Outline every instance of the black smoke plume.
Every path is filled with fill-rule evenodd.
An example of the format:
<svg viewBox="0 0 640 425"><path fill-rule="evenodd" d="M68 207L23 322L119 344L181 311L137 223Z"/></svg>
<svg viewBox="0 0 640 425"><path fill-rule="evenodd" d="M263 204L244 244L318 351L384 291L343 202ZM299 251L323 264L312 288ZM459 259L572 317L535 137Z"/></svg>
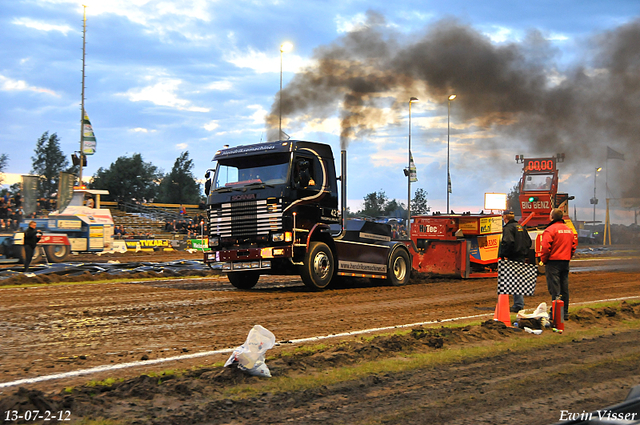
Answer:
<svg viewBox="0 0 640 425"><path fill-rule="evenodd" d="M313 65L297 74L282 92L282 115L289 120L307 122L339 115L341 120L341 146L346 147L349 141L363 137L382 126L389 125L389 115L382 112L385 108L395 112L397 121L405 119L408 98L415 96L446 105L448 94L456 93L456 118L499 134L508 144L500 147L518 154L526 150L531 154L549 156L562 151L574 169L588 172L592 165L604 162L607 145L625 154L627 159L622 165L634 166L639 153L640 121L640 19L635 20L614 30L596 35L584 42L579 63L563 64L561 53L537 30L531 30L521 42L495 43L482 33L454 19L439 21L418 34L403 35L388 28L383 17L369 11L367 24L359 30L347 34L330 45L315 49ZM267 122L271 138L277 138L278 102L277 98Z"/></svg>

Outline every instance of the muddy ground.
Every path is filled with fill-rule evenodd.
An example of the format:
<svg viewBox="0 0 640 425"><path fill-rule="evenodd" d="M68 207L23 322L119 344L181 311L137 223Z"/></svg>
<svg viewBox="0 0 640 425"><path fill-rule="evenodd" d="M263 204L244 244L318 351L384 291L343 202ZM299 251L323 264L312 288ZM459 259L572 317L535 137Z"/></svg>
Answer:
<svg viewBox="0 0 640 425"><path fill-rule="evenodd" d="M140 366L63 379L0 387L0 415L8 411L52 410L69 412L71 422L100 417L140 424L376 423L517 423L542 424L559 422L563 411L580 413L615 404L623 399L631 386L640 384L639 326L640 308L630 299L617 310L597 308L574 310L563 335L546 330L540 337L502 327L492 321L452 331L437 326L411 325L404 336L380 336L381 332L360 335L322 340L325 347L314 352L296 353L295 348L318 343L293 344L285 341L377 328L471 316L479 323L491 318L496 302L495 279L455 280L417 276L405 287L377 286L363 279L348 287L316 293L307 291L299 278L262 278L253 291L237 291L223 278L213 275L189 280L44 286L0 289L0 384L105 365L140 362ZM610 298L639 297L638 253L625 250L611 256L584 256L572 264L571 283L571 305ZM505 343L504 350L488 355L452 359L446 366L421 365L409 370L371 368L369 373L348 377L339 382L310 384L306 387L279 390L261 387L281 379L326 376L329 371L392 358L401 364L419 353L439 353L464 347L483 347ZM272 331L281 344L268 352L272 379L251 377L234 368L212 366L226 360L228 353L144 366L145 361L236 347L243 343L250 328L257 323ZM536 294L525 299L530 312L541 302L549 302L544 276L539 278ZM246 398L230 395L229 388L242 384L257 390ZM123 379L110 386L90 386L86 383L111 378ZM555 342L551 348L538 348L536 342L546 338ZM170 370L184 370L180 376L162 374Z"/></svg>

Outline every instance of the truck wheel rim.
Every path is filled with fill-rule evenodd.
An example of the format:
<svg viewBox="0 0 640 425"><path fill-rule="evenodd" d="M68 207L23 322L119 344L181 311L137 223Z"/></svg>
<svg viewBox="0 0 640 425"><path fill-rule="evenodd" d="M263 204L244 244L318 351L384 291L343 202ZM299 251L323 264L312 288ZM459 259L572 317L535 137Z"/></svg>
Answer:
<svg viewBox="0 0 640 425"><path fill-rule="evenodd" d="M321 279L325 279L329 273L330 264L328 256L323 252L319 252L315 257L313 266L315 274Z"/></svg>
<svg viewBox="0 0 640 425"><path fill-rule="evenodd" d="M405 278L407 270L406 264L403 258L402 257L398 257L394 263L393 266L393 272L395 277L398 281L402 281Z"/></svg>

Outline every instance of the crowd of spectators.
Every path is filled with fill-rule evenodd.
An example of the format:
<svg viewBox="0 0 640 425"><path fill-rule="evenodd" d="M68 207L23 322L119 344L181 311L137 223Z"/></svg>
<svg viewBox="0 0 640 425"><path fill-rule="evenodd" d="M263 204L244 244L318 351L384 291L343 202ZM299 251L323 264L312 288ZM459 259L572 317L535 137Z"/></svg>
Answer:
<svg viewBox="0 0 640 425"><path fill-rule="evenodd" d="M406 228L404 224L394 223L390 223L391 227L391 229L392 239L395 240L408 239L408 236Z"/></svg>
<svg viewBox="0 0 640 425"><path fill-rule="evenodd" d="M184 235L188 238L200 238L201 235L207 235L207 226L206 221L203 215L199 214L192 218L184 216L182 218L175 220L166 220L163 230L168 233L172 233L176 235ZM146 239L153 238L156 236L148 231L138 231L127 229L122 225L116 225L114 229L114 237L117 239Z"/></svg>
<svg viewBox="0 0 640 425"><path fill-rule="evenodd" d="M48 217L49 212L55 209L56 201L43 198L38 199L36 203L36 210L30 214L27 215L24 210L23 199L20 190L12 195L7 192L0 197L0 231L14 231L19 229L21 223L28 219Z"/></svg>
<svg viewBox="0 0 640 425"><path fill-rule="evenodd" d="M18 229L21 223L25 218L24 209L23 211L21 193L17 192L14 196L10 196L7 192L4 196L0 197L0 232L10 231L14 231Z"/></svg>
<svg viewBox="0 0 640 425"><path fill-rule="evenodd" d="M57 208L57 199L54 197L50 199L43 197L36 201L36 209L35 214L39 217L44 217L48 216L49 212L55 211Z"/></svg>
<svg viewBox="0 0 640 425"><path fill-rule="evenodd" d="M137 231L133 230L125 229L123 225L116 225L114 228L114 238L119 239L152 239L156 236L149 231Z"/></svg>
<svg viewBox="0 0 640 425"><path fill-rule="evenodd" d="M167 220L163 229L167 232L182 234L187 235L188 238L198 238L202 235L207 235L207 223L204 216L201 213L192 218L187 217L183 214L179 220Z"/></svg>

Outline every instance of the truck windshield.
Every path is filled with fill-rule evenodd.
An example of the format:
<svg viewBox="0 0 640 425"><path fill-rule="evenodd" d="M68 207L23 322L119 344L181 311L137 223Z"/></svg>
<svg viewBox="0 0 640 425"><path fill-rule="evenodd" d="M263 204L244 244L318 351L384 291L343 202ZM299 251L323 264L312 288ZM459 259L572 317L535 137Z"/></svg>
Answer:
<svg viewBox="0 0 640 425"><path fill-rule="evenodd" d="M553 174L527 174L525 176L523 190L525 191L550 190L552 184L553 178Z"/></svg>
<svg viewBox="0 0 640 425"><path fill-rule="evenodd" d="M236 158L229 158L219 161L217 165L215 183L213 189L241 187L252 184L263 184L272 185L281 184L287 182L289 167L289 153L282 154Z"/></svg>

